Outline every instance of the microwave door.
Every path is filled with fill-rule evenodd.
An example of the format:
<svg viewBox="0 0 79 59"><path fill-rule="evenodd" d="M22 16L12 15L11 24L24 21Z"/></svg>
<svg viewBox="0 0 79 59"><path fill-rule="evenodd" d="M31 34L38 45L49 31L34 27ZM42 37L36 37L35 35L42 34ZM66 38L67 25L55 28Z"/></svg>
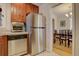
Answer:
<svg viewBox="0 0 79 59"><path fill-rule="evenodd" d="M11 31L16 32L20 32L24 31L24 26L20 25L19 26L17 25L13 25L13 30Z"/></svg>

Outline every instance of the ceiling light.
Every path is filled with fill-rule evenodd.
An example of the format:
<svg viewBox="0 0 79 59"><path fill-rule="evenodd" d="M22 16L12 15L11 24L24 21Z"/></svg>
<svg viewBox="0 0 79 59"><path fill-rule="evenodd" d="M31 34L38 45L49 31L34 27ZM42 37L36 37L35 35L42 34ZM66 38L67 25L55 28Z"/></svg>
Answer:
<svg viewBox="0 0 79 59"><path fill-rule="evenodd" d="M72 16L72 12L70 12L71 17Z"/></svg>
<svg viewBox="0 0 79 59"><path fill-rule="evenodd" d="M69 15L67 14L64 15L67 17L69 17Z"/></svg>

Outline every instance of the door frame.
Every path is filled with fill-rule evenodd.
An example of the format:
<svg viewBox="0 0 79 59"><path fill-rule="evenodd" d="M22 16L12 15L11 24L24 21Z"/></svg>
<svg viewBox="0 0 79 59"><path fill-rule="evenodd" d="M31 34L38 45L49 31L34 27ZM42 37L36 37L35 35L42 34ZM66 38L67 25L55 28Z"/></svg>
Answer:
<svg viewBox="0 0 79 59"><path fill-rule="evenodd" d="M74 56L75 55L74 50L75 50L74 45L75 41L73 40L76 38L75 35L75 24L74 15L72 15L72 55L70 56ZM54 20L56 19L52 18L52 30L53 34L55 32L53 32L55 28L55 20L53 23L53 19ZM54 36L53 38L52 42L54 40ZM74 14L73 10L72 13L73 14ZM73 3L72 6L73 8ZM53 24L54 23L54 26Z"/></svg>

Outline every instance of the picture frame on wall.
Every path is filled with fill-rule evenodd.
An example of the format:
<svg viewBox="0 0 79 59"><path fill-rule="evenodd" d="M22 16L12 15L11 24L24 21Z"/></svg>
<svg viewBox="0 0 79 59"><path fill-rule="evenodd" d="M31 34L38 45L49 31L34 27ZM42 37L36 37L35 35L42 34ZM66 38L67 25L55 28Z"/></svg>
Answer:
<svg viewBox="0 0 79 59"><path fill-rule="evenodd" d="M61 20L60 23L60 27L65 27L66 25L66 21L65 20Z"/></svg>

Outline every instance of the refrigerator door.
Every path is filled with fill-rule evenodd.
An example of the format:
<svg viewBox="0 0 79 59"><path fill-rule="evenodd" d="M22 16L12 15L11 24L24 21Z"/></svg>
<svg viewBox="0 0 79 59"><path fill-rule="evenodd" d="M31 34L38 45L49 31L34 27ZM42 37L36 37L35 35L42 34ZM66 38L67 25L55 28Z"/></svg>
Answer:
<svg viewBox="0 0 79 59"><path fill-rule="evenodd" d="M32 51L31 49L31 55L35 55L45 50L45 29L40 28L42 29L37 28L33 28L35 29L32 29L32 33L31 42L31 47Z"/></svg>
<svg viewBox="0 0 79 59"><path fill-rule="evenodd" d="M33 27L45 27L45 22L46 24L45 20L46 21L44 16L43 16L39 14L34 14L33 17L32 23L33 21L32 26Z"/></svg>
<svg viewBox="0 0 79 59"><path fill-rule="evenodd" d="M39 39L40 43L39 41L40 48L39 51L41 52L45 50L45 29L38 29L39 31Z"/></svg>

